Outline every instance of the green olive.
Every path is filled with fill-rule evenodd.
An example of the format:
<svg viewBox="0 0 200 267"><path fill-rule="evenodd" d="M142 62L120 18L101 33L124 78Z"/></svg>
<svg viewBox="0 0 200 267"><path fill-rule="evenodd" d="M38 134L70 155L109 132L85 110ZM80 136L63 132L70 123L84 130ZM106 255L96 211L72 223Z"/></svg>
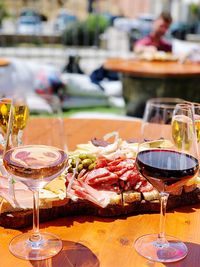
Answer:
<svg viewBox="0 0 200 267"><path fill-rule="evenodd" d="M84 168L86 168L93 162L89 159L84 159L82 162Z"/></svg>
<svg viewBox="0 0 200 267"><path fill-rule="evenodd" d="M93 162L96 161L96 157L93 155L89 154L88 156L89 160L90 158Z"/></svg>
<svg viewBox="0 0 200 267"><path fill-rule="evenodd" d="M71 166L74 168L76 165L76 163L74 159L73 159L71 163Z"/></svg>
<svg viewBox="0 0 200 267"><path fill-rule="evenodd" d="M93 170L95 168L96 164L97 163L92 163L88 166L88 170Z"/></svg>
<svg viewBox="0 0 200 267"><path fill-rule="evenodd" d="M83 168L83 164L79 164L78 167L78 172L80 172Z"/></svg>
<svg viewBox="0 0 200 267"><path fill-rule="evenodd" d="M79 157L82 161L83 160L87 158L87 154L80 154Z"/></svg>

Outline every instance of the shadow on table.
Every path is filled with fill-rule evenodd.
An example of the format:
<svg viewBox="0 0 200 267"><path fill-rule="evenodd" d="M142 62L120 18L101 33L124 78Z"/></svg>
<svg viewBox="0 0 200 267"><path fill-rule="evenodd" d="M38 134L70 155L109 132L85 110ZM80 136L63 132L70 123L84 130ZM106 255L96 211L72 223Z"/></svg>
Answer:
<svg viewBox="0 0 200 267"><path fill-rule="evenodd" d="M181 207L175 208L174 209L169 211L169 212L172 211L174 212L175 210L176 212L189 213L196 212L197 209L200 209L200 204L198 203L192 203L194 204L189 204L191 205Z"/></svg>
<svg viewBox="0 0 200 267"><path fill-rule="evenodd" d="M82 216L76 215L78 216L68 216L60 218L53 220L48 221L41 223L40 224L40 229L45 229L48 227L54 226L59 227L57 226L66 227L64 226L68 227L72 226L74 223L75 222L83 223L88 222L93 222L98 221L106 223L109 223L114 221L118 219L118 217L106 217L90 216L88 215L84 216L80 215ZM126 218L126 216L119 217L125 220ZM27 228L30 229L31 229L31 227Z"/></svg>
<svg viewBox="0 0 200 267"><path fill-rule="evenodd" d="M31 261L32 266L35 267L62 267L60 266L67 267L86 267L84 266L91 267L99 267L100 263L96 255L87 247L79 243L77 243L70 241L63 240L63 248L62 250L59 254L52 258L46 260L36 261Z"/></svg>
<svg viewBox="0 0 200 267"><path fill-rule="evenodd" d="M188 249L188 255L183 260L173 263L162 263L162 266L171 267L199 267L200 265L199 261L200 255L200 245L198 244L193 243L189 242L184 242L186 245ZM160 263L153 262L149 261L147 261L145 266L148 267L154 267L161 266Z"/></svg>

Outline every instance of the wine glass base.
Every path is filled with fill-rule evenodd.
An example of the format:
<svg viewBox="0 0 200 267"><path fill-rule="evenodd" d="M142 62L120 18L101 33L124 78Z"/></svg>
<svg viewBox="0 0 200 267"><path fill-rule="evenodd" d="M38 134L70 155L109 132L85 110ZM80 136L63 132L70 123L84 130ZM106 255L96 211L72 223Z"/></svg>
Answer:
<svg viewBox="0 0 200 267"><path fill-rule="evenodd" d="M174 237L168 236L166 236L168 243L163 245L163 244L158 243L158 234L148 234L150 235L145 235L140 237L136 240L134 244L135 248L138 253L139 254L149 260L159 262L175 262L180 260L186 257L188 250L185 244Z"/></svg>
<svg viewBox="0 0 200 267"><path fill-rule="evenodd" d="M9 245L9 249L12 254L17 257L22 259L29 260L43 260L54 256L60 252L62 248L62 241L55 235L48 233L40 233L41 237L40 241L36 242L34 242L30 241L30 233L24 233L26 234L21 234L17 236L12 239Z"/></svg>

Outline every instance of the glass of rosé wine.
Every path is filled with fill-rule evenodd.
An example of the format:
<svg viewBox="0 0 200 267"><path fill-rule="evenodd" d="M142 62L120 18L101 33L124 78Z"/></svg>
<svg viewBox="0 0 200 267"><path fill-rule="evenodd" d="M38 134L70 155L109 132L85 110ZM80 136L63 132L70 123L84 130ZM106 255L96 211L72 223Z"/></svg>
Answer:
<svg viewBox="0 0 200 267"><path fill-rule="evenodd" d="M32 191L33 197L33 229L32 234L28 232L17 236L12 239L9 245L9 248L12 254L22 259L31 260L43 260L51 257L59 253L62 248L62 242L59 237L53 234L39 231L39 207L40 203L39 198L40 190L64 171L67 166L68 158L66 151L63 120L60 113L46 117L42 116L34 117L30 116L25 129L22 140L23 145L12 146L12 148L6 150L3 159L4 166L9 175L17 182L21 182L26 186L28 190Z"/></svg>
<svg viewBox="0 0 200 267"><path fill-rule="evenodd" d="M144 128L146 121L144 121L143 134L148 138L148 129L150 130L151 134L151 140L153 140L153 132L155 132L155 137L154 141L144 142L139 145L136 161L137 168L144 178L148 180L157 190L160 196L160 230L158 234L148 234L138 238L134 244L137 252L144 257L150 260L160 262L176 262L186 257L188 250L185 244L181 241L174 237L168 236L165 233L166 208L169 195L181 191L188 184L189 180L194 178L198 173L199 168L197 142L194 121L194 112L190 105L182 105L180 104L175 107L171 115L173 115L169 124L164 124L165 118L162 118L161 115L165 116L169 114L166 106L160 105L156 105L157 112L150 112L155 115L153 121L149 116L148 128ZM159 133L155 129L159 129ZM157 122L156 118L160 119Z"/></svg>

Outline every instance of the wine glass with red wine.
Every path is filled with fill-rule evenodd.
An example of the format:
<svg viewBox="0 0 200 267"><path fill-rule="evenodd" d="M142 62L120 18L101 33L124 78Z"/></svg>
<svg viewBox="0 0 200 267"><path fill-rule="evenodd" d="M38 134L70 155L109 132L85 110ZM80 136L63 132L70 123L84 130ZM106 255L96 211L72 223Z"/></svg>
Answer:
<svg viewBox="0 0 200 267"><path fill-rule="evenodd" d="M53 234L39 231L39 208L40 204L39 197L39 191L46 185L61 174L65 169L67 165L68 159L67 153L65 151L65 145L63 133L63 119L57 114L50 114L52 115L47 117L43 116L35 117L30 116L23 134L23 145L19 146L14 146L6 151L3 158L4 165L7 171L16 182L21 182L27 186L27 190L33 191L33 230L32 235L28 232L17 236L12 239L9 245L9 248L12 254L22 259L31 260L41 260L49 258L59 253L62 248L62 242L59 237Z"/></svg>
<svg viewBox="0 0 200 267"><path fill-rule="evenodd" d="M135 242L135 247L137 252L144 257L150 260L160 262L174 262L182 259L187 255L188 250L185 244L177 238L165 235L165 225L167 201L170 194L181 192L187 184L189 180L194 178L198 173L199 166L198 161L196 134L195 130L193 112L191 105L178 105L174 108L171 124L163 124L159 125L159 134L163 138L152 142L142 142L139 146L136 162L137 167L142 176L148 180L158 191L160 195L160 229L159 234L148 234L138 238ZM158 114L167 114L166 107L161 106L157 106ZM154 126L156 129L156 120L154 120L150 128L151 133L153 133ZM145 131L145 136L148 136L148 130ZM154 133L158 137L158 131Z"/></svg>

